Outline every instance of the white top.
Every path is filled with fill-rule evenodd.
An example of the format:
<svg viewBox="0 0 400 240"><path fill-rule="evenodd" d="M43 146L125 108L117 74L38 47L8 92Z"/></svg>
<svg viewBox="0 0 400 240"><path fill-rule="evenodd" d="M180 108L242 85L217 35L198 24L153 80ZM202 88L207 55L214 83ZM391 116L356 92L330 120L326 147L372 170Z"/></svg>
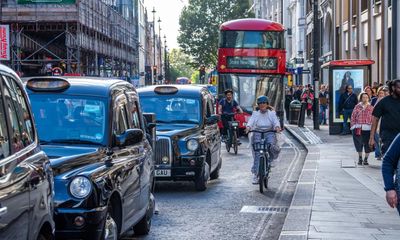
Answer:
<svg viewBox="0 0 400 240"><path fill-rule="evenodd" d="M274 129L281 126L280 125L279 120L277 116L275 111L268 110L264 113L263 113L259 111L254 111L251 116L247 124L247 128L248 126L251 130L262 129Z"/></svg>

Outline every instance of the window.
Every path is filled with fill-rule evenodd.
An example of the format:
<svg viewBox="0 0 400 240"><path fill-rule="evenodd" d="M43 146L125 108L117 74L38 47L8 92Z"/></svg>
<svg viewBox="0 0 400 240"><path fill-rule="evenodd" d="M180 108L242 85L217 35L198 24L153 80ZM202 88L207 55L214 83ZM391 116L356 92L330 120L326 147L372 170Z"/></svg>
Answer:
<svg viewBox="0 0 400 240"><path fill-rule="evenodd" d="M120 135L126 131L128 129L129 129L127 114L127 109L125 104L121 104L118 108L117 112L116 121L117 125L116 126L115 133L116 135Z"/></svg>
<svg viewBox="0 0 400 240"><path fill-rule="evenodd" d="M132 92L126 92L126 94L129 100L130 111L129 112L131 118L132 124L132 128L142 129L143 131L142 125L142 121L140 117L140 110L138 102L136 93Z"/></svg>
<svg viewBox="0 0 400 240"><path fill-rule="evenodd" d="M28 145L33 141L32 122L27 110L26 105L23 98L22 99L21 89L19 89L11 78L3 77L4 83L4 94L5 100L6 110L9 114L12 133L12 151L16 153ZM25 106L25 112L23 111Z"/></svg>
<svg viewBox="0 0 400 240"><path fill-rule="evenodd" d="M4 108L3 107L3 95L1 91L0 92L0 160L9 156L10 154L10 147L8 133L7 129L6 116L6 112Z"/></svg>
<svg viewBox="0 0 400 240"><path fill-rule="evenodd" d="M258 31L222 31L220 34L220 41L219 46L226 48L251 48L272 49L284 49L284 32Z"/></svg>

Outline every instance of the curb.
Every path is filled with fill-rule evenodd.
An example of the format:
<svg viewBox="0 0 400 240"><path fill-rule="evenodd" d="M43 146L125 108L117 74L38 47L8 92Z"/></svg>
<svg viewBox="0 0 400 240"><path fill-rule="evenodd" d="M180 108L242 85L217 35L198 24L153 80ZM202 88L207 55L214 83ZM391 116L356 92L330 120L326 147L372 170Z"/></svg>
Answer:
<svg viewBox="0 0 400 240"><path fill-rule="evenodd" d="M314 195L319 156L320 152L318 147L305 142L304 139L299 136L292 127L286 125L285 128L288 132L302 144L307 151L307 154L292 200L279 237L279 240L306 240L308 237L308 232L310 224L312 206L313 206Z"/></svg>

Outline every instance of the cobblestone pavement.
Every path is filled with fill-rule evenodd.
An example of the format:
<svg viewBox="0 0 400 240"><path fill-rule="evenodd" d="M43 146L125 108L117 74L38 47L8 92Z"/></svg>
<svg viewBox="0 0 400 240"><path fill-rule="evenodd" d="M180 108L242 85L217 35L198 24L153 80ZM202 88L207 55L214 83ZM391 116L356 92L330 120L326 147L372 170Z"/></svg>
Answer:
<svg viewBox="0 0 400 240"><path fill-rule="evenodd" d="M312 130L312 122L308 121L305 129L289 125L288 129L307 147L308 152L302 172L279 240L296 239L329 239L370 240L390 239L395 240L400 239L400 223L397 211L388 207L386 203L381 174L381 161L374 160L372 153L369 159L370 166L356 166L358 158L350 135L328 135L328 126L321 126L321 130Z"/></svg>
<svg viewBox="0 0 400 240"><path fill-rule="evenodd" d="M150 235L143 237L124 238L128 239L172 239L176 240L185 239L193 240L198 239L230 239L278 239L287 211L293 195L306 153L305 149L288 134L288 143L284 145L280 157L275 161L271 177L269 190L261 194L258 190L258 185L252 185L250 171L252 160L250 150L247 146L249 142L244 138L240 138L243 143L240 147L238 155L227 153L223 145L223 164L219 179L211 181L208 188L205 192L196 192L192 182L162 182L157 184L155 194L160 214L154 216Z"/></svg>

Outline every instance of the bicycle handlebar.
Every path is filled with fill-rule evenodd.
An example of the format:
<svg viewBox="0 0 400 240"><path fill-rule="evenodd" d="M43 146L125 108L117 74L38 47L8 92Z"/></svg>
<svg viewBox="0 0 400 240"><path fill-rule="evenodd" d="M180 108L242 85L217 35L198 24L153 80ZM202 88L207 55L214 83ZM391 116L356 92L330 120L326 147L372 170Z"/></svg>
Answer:
<svg viewBox="0 0 400 240"><path fill-rule="evenodd" d="M275 130L268 130L264 131L250 130L249 132L263 133L267 133L272 132L273 133L277 133L277 131Z"/></svg>

